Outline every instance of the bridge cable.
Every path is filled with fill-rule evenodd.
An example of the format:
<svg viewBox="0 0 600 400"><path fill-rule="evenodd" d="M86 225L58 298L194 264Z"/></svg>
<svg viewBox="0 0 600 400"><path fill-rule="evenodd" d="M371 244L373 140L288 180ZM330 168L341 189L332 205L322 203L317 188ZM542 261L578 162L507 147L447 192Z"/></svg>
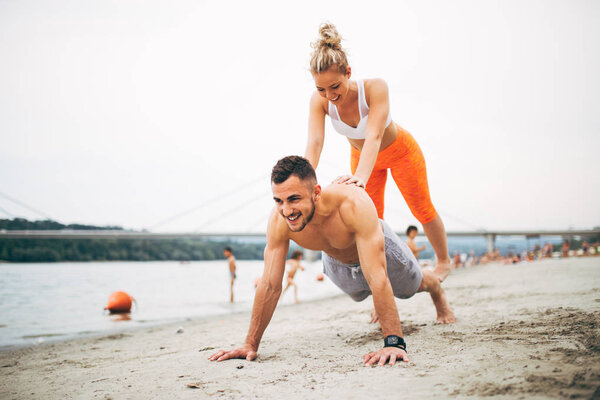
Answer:
<svg viewBox="0 0 600 400"><path fill-rule="evenodd" d="M12 214L5 209L1 207L0 208L0 212L1 212L10 218L16 218L15 215Z"/></svg>
<svg viewBox="0 0 600 400"><path fill-rule="evenodd" d="M57 221L56 220L47 214L32 207L8 195L4 193L0 192L0 196L1 196L14 203L20 205L20 206L29 210L40 216L53 221Z"/></svg>
<svg viewBox="0 0 600 400"><path fill-rule="evenodd" d="M265 193L262 193L249 200L245 200L243 205L237 205L234 207L229 209L215 217L204 223L193 232L195 233L220 220L226 215L236 211L236 210L240 210L257 201L265 197Z"/></svg>
<svg viewBox="0 0 600 400"><path fill-rule="evenodd" d="M260 181L264 179L271 174L269 173L244 184L230 191L223 194L218 195L187 210L174 215L168 218L166 218L151 226L150 226L149 230L152 230L160 226L170 223L199 209L215 202L221 200L234 194L247 187L255 184Z"/></svg>
<svg viewBox="0 0 600 400"><path fill-rule="evenodd" d="M266 223L271 213L271 210L269 210L269 212L265 214L261 215L260 219L257 219L251 224L246 228L245 232L250 233L252 230L252 228L256 227L259 223L264 222Z"/></svg>

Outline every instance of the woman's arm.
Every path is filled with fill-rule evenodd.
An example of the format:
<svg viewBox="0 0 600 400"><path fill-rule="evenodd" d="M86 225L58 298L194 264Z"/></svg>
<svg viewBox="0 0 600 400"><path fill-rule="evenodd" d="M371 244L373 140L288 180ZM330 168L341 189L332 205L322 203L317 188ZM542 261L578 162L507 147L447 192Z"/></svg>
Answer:
<svg viewBox="0 0 600 400"><path fill-rule="evenodd" d="M389 113L389 103L388 88L386 82L381 79L372 79L365 86L365 92L369 105L369 116L366 129L366 138L361 153L358 165L354 176L362 181L363 184L366 184L374 167L380 147L386 125L385 124Z"/></svg>
<svg viewBox="0 0 600 400"><path fill-rule="evenodd" d="M305 157L310 162L314 169L316 169L319 161L324 141L325 126L325 117L326 113L323 105L321 96L316 91L312 96L310 100L308 135L307 146L306 145Z"/></svg>

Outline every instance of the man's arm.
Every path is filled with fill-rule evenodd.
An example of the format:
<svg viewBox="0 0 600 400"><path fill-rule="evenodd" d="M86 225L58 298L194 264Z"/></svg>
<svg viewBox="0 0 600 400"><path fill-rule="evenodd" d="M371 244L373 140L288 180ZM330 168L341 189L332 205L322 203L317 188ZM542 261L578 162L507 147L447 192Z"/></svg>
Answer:
<svg viewBox="0 0 600 400"><path fill-rule="evenodd" d="M375 207L365 192L361 189L352 187L353 192L344 203L340 209L341 216L348 228L355 233L355 237L361 268L373 295L374 308L378 316L384 337L395 335L402 337L401 325L391 285L387 275L385 252L385 241ZM364 356L365 364L372 365L379 360L379 365L384 365L389 358L390 364L394 364L397 358L408 361L405 351L395 347L387 347Z"/></svg>
<svg viewBox="0 0 600 400"><path fill-rule="evenodd" d="M287 237L286 232L282 232L281 226L272 226L277 224L279 217L276 213L272 216L267 233L267 244L265 248L264 257L265 267L263 276L256 290L251 320L245 343L253 347L257 352L263 333L270 321L280 297L282 288L282 281L285 270L286 259L289 247L289 240Z"/></svg>
<svg viewBox="0 0 600 400"><path fill-rule="evenodd" d="M211 361L221 361L233 358L245 358L250 361L256 358L258 348L263 334L272 317L281 293L286 258L289 247L289 242L285 225L281 225L277 213L272 213L267 230L267 243L264 254L265 267L264 272L256 291L249 330L244 345L236 349L228 351L221 350L209 357Z"/></svg>

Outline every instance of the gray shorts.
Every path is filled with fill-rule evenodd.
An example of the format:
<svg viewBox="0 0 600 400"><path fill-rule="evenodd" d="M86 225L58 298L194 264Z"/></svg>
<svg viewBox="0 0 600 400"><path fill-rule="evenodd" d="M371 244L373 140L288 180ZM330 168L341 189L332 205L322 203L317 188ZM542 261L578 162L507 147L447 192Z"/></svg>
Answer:
<svg viewBox="0 0 600 400"><path fill-rule="evenodd" d="M404 299L412 297L417 291L422 281L422 273L420 265L407 245L392 230L386 222L380 220L385 240L385 252L388 277L395 297ZM363 300L372 294L369 286L362 272L360 264L345 264L323 252L322 256L323 262L323 271L332 281L337 286L354 300L358 302Z"/></svg>

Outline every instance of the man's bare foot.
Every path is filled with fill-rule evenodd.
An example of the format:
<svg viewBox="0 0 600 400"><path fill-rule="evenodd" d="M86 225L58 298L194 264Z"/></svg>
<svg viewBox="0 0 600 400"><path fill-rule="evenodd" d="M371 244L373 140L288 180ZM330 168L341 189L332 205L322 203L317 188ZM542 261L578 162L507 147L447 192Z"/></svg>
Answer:
<svg viewBox="0 0 600 400"><path fill-rule="evenodd" d="M445 292L442 287L435 272L430 270L423 270L423 279L419 291L428 291L436 308L437 318L437 322L445 324L454 323L456 320L455 316L447 300Z"/></svg>
<svg viewBox="0 0 600 400"><path fill-rule="evenodd" d="M378 316L374 308L371 311L371 318L370 323L377 323L379 320Z"/></svg>
<svg viewBox="0 0 600 400"><path fill-rule="evenodd" d="M447 324L456 322L455 316L447 300L445 292L441 286L439 286L430 292L430 294L435 306L437 315L437 322L443 324Z"/></svg>
<svg viewBox="0 0 600 400"><path fill-rule="evenodd" d="M437 277L440 282L442 282L446 279L449 274L451 270L451 265L450 260L446 260L448 261L439 261L433 271L433 272Z"/></svg>
<svg viewBox="0 0 600 400"><path fill-rule="evenodd" d="M443 310L437 309L437 322L441 324L446 324L455 323L456 319L454 314L452 310L449 307L445 310Z"/></svg>

